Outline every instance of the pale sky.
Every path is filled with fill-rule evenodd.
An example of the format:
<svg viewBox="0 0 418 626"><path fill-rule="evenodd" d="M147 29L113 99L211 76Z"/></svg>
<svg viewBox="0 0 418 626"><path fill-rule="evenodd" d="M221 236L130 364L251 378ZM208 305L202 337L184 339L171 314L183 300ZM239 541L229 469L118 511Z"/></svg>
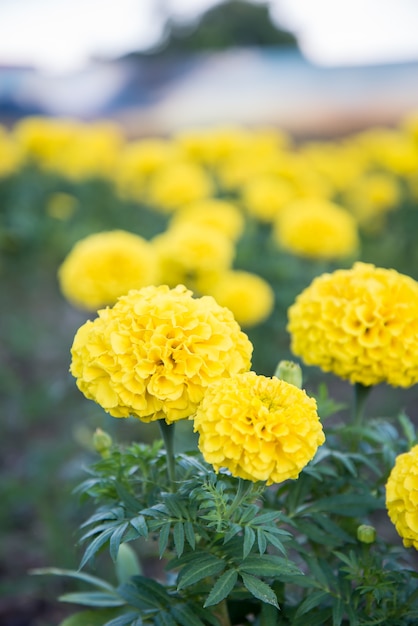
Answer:
<svg viewBox="0 0 418 626"><path fill-rule="evenodd" d="M193 16L217 2L213 0L0 0L0 65L34 65L45 71L63 74L80 69L95 55L113 57L152 44L161 32L162 12L167 11L178 16ZM309 59L319 64L338 65L418 60L418 0L266 0L280 23L297 34L302 50Z"/></svg>

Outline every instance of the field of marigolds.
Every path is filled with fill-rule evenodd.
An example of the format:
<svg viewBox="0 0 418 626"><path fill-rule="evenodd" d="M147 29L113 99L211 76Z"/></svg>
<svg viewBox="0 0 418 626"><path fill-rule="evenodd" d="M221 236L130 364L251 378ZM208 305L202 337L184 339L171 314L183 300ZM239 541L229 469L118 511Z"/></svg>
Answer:
<svg viewBox="0 0 418 626"><path fill-rule="evenodd" d="M29 117L0 130L1 430L1 467L0 622L6 626L321 626L411 626L418 623L418 393L418 115L412 112L392 128L375 127L333 140L297 141L278 128L220 127L184 130L172 136L128 140L117 124Z"/></svg>

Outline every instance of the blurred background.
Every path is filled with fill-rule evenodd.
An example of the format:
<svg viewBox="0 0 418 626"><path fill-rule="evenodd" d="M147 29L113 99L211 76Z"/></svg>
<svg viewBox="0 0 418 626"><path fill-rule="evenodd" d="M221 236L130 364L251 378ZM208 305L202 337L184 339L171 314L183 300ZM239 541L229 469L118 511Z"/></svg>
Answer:
<svg viewBox="0 0 418 626"><path fill-rule="evenodd" d="M0 0L0 129L1 149L26 118L72 119L89 125L104 119L116 123L128 143L156 137L166 139L191 129L207 129L232 125L248 129L275 128L293 146L340 141L373 128L399 129L408 115L418 111L418 4L413 0L276 0L267 1L151 0ZM122 440L153 437L152 427L145 435L136 424L113 420L81 396L68 372L70 348L75 331L88 317L64 300L57 283L57 268L74 243L83 235L110 228L127 228L150 239L166 227L167 217L129 199L120 198L109 181L95 175L81 179L43 171L32 164L9 167L9 152L0 149L0 278L1 283L0 378L1 410L0 462L1 468L0 623L5 626L55 626L67 612L55 599L65 583L27 575L31 568L50 566L77 568L80 556L75 529L86 513L72 490L85 475L83 467L94 459L90 436L100 426ZM406 170L396 169L402 189L412 189L402 219L371 235L364 235L362 260L385 264L418 278L416 243L417 172L415 160ZM289 357L283 319L276 327L271 320L248 334L267 349L256 357L256 365L270 375L277 359ZM330 265L303 261L284 255L278 262L287 281L282 290L281 315L301 288ZM414 418L417 396L413 390L372 398L370 411L404 408ZM350 388L329 378L335 392L344 402L349 397ZM61 217L75 208L78 218L68 223ZM271 346L271 332L283 332L282 338ZM308 384L316 385L315 373L308 374ZM262 225L257 235L264 241L266 227ZM245 268L245 248L241 249L241 262Z"/></svg>

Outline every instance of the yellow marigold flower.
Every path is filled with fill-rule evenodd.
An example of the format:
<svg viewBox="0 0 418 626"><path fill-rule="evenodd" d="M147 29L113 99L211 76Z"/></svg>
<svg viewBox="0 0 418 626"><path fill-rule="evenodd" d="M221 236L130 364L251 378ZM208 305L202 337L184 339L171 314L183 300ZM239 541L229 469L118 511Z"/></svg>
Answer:
<svg viewBox="0 0 418 626"><path fill-rule="evenodd" d="M171 228L154 238L153 242L159 261L159 270L161 281L173 287L179 283L185 284L189 287L194 287L196 283L204 274L228 270L231 265L235 251L233 243L226 235L215 229L192 223L184 223Z"/></svg>
<svg viewBox="0 0 418 626"><path fill-rule="evenodd" d="M0 123L0 177L7 176L16 171L21 164L21 157L20 152L16 143L13 139L11 134Z"/></svg>
<svg viewBox="0 0 418 626"><path fill-rule="evenodd" d="M227 201L214 198L210 198L192 203L178 210L173 216L170 223L171 227L192 223L198 226L212 228L224 234L233 241L237 241L242 234L245 226L244 218L239 208L234 204Z"/></svg>
<svg viewBox="0 0 418 626"><path fill-rule="evenodd" d="M58 270L58 277L62 293L71 303L83 309L94 310L102 306L114 304L118 297L133 289L137 289L155 282L157 275L157 257L151 244L140 236L121 230L117 230L93 234L77 242Z"/></svg>
<svg viewBox="0 0 418 626"><path fill-rule="evenodd" d="M306 198L293 201L278 215L274 225L274 237L282 248L294 254L315 259L336 259L351 256L356 252L358 245L357 225L352 215L334 203L324 200Z"/></svg>
<svg viewBox="0 0 418 626"><path fill-rule="evenodd" d="M228 308L233 312L235 318L241 326L250 327L257 325L265 321L269 317L272 312L274 304L274 293L272 288L264 279L257 275L249 272L238 270L230 270L219 275L208 287L206 292L213 296L219 304Z"/></svg>
<svg viewBox="0 0 418 626"><path fill-rule="evenodd" d="M418 444L408 452L399 455L391 472L386 485L386 505L389 516L402 540L405 547L413 547L418 550Z"/></svg>
<svg viewBox="0 0 418 626"><path fill-rule="evenodd" d="M377 268L371 264L355 263L352 269L340 270L319 276L297 297L295 302L289 309L288 331L291 335L291 348L294 354L299 356L309 365L315 365L353 383L361 383L366 386L374 385L385 382L393 386L408 387L418 382L418 282L391 269Z"/></svg>
<svg viewBox="0 0 418 626"><path fill-rule="evenodd" d="M215 165L223 161L231 155L236 153L247 147L250 140L250 133L242 128L236 127L216 127L218 128L198 129L185 130L178 133L174 141L185 154L191 160L209 165Z"/></svg>
<svg viewBox="0 0 418 626"><path fill-rule="evenodd" d="M290 478L295 479L315 454L318 447L325 439L317 412L316 401L300 389L282 380L257 375L253 372L246 372L222 381L218 381L209 386L194 418L194 428L199 434L199 447L206 461L217 470L227 468L233 476L253 481L265 481L269 484L278 483Z"/></svg>
<svg viewBox="0 0 418 626"><path fill-rule="evenodd" d="M400 199L400 187L398 181L394 176L387 172L380 173L379 172L365 174L357 179L349 189L347 189L344 195L344 203L352 212L361 226L370 232L380 230L382 224L382 217L389 211L395 208Z"/></svg>
<svg viewBox="0 0 418 626"><path fill-rule="evenodd" d="M71 145L78 133L80 128L80 123L71 120L55 119L34 116L24 118L16 124L13 130L13 136L21 152L23 157L29 161L35 161L44 168L55 170L57 159L59 160L61 156Z"/></svg>
<svg viewBox="0 0 418 626"><path fill-rule="evenodd" d="M157 287L152 286L132 291L118 300L114 307L100 310L96 319L85 324L77 331L72 348L71 372L77 380L77 385L86 397L95 401L114 417L134 416L146 422L163 419L170 423L193 415L209 383L250 369L252 346L228 309L219 306L212 297L193 298L193 294L181 285L171 290L164 285Z"/></svg>
<svg viewBox="0 0 418 626"><path fill-rule="evenodd" d="M265 174L265 175L256 176L243 185L241 195L242 201L249 214L265 222L269 222L273 221L285 205L289 203L295 196L295 188L290 182L283 178Z"/></svg>
<svg viewBox="0 0 418 626"><path fill-rule="evenodd" d="M210 197L213 191L213 185L210 176L206 173L204 169L197 164L190 162L178 162L169 164L157 171L152 177L149 182L147 199L156 207L164 211L171 211L176 209L183 205L199 200Z"/></svg>

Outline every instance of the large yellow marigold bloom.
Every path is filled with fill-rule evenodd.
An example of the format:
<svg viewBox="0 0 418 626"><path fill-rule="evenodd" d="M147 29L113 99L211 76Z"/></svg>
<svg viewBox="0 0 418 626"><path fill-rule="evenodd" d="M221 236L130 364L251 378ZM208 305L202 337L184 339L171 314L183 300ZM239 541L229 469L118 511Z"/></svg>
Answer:
<svg viewBox="0 0 418 626"><path fill-rule="evenodd" d="M377 268L371 264L355 263L353 268L319 276L298 297L289 310L288 330L291 335L291 348L294 354L299 356L309 365L316 365L354 383L358 382L367 386L385 382L393 386L409 387L418 381L418 283L411 278L389 269Z"/></svg>
<svg viewBox="0 0 418 626"><path fill-rule="evenodd" d="M147 422L163 418L169 423L192 416L201 400L205 390L210 383L249 369L253 347L227 308L220 307L212 297L193 298L193 294L181 285L171 290L164 285L157 287L152 286L133 291L119 299L114 307L101 310L94 321L89 321L78 330L72 348L71 372L77 380L77 385L86 397L95 401L114 417L127 417L131 415Z"/></svg>
<svg viewBox="0 0 418 626"><path fill-rule="evenodd" d="M399 535L402 537L405 547L414 547L418 550L418 445L416 445L409 452L402 454L397 457L395 465L391 472L386 485L386 505L389 516Z"/></svg>
<svg viewBox="0 0 418 626"><path fill-rule="evenodd" d="M234 476L253 481L265 481L269 484L281 482L290 478L297 478L300 472L313 457L318 447L325 439L317 412L316 401L300 389L282 380L257 375L253 372L247 372L226 380L217 382L209 387L197 411L194 423L195 431L199 432L199 447L206 461L214 466L215 470L226 467Z"/></svg>
<svg viewBox="0 0 418 626"><path fill-rule="evenodd" d="M356 220L348 212L333 203L325 200L311 199L306 198L292 202L279 214L275 223L274 234L276 240L283 249L297 255L315 259L338 259L353 255L356 251L358 246L358 237Z"/></svg>
<svg viewBox="0 0 418 626"><path fill-rule="evenodd" d="M132 289L138 289L144 286L152 284L156 281L158 269L157 257L152 244L135 234L120 230L93 234L77 242L58 270L58 277L61 290L64 296L73 304L78 307L89 310L95 310L100 307L114 304L119 296L127 293Z"/></svg>

